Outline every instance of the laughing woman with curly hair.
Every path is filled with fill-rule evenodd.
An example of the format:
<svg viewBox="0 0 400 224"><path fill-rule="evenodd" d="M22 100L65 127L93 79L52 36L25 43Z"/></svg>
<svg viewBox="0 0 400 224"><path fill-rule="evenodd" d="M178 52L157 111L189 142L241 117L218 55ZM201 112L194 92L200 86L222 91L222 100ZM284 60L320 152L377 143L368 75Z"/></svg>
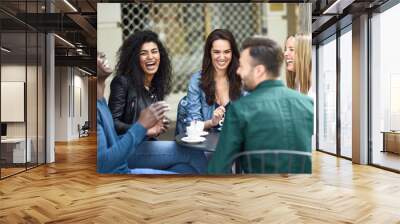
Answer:
<svg viewBox="0 0 400 224"><path fill-rule="evenodd" d="M109 107L112 113L117 133L122 134L126 132L134 122L136 122L141 111L152 103L163 100L170 88L171 78L171 63L166 49L159 39L157 34L151 31L146 30L136 32L125 40L118 53L119 59L117 66L116 76L111 83L110 90ZM167 130L169 120L165 119L153 128L147 131L147 136L151 138L159 135Z"/></svg>

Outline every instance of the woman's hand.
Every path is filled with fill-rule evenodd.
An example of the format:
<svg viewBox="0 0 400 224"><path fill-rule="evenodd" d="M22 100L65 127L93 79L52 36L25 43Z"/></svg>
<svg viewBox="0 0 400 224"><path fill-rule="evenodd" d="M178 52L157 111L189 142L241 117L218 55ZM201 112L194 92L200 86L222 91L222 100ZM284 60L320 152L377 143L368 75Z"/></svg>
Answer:
<svg viewBox="0 0 400 224"><path fill-rule="evenodd" d="M225 107L223 106L221 106L216 109L215 110L213 114L213 116L211 120L211 123L213 127L218 125L220 120L224 117L225 111Z"/></svg>
<svg viewBox="0 0 400 224"><path fill-rule="evenodd" d="M225 107L223 106L219 106L218 108L214 110L212 119L206 121L205 124L204 129L208 129L217 126L222 119L223 119L225 112Z"/></svg>

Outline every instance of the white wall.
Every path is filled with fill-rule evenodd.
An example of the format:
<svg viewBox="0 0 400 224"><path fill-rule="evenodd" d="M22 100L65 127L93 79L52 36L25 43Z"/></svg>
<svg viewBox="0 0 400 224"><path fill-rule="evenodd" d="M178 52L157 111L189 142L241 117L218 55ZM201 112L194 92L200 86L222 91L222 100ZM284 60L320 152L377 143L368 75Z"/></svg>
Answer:
<svg viewBox="0 0 400 224"><path fill-rule="evenodd" d="M56 67L56 80L55 87L56 85L55 98L55 114L56 126L55 141L68 141L78 138L78 124L83 125L85 121L88 121L88 78L82 74L79 70L68 67ZM82 113L80 113L80 105L81 107Z"/></svg>
<svg viewBox="0 0 400 224"><path fill-rule="evenodd" d="M55 141L65 141L69 138L67 136L68 131L67 118L69 116L68 111L68 102L69 98L68 93L68 86L69 82L68 69L67 67L56 67L55 70L55 126L56 124L55 131Z"/></svg>
<svg viewBox="0 0 400 224"><path fill-rule="evenodd" d="M272 4L267 4L267 12L264 19L267 25L268 31L268 37L274 40L281 45L284 43L288 34L287 31L287 19L284 17L287 16L287 9L286 11L287 4L282 4L283 10L281 11L273 11L271 10Z"/></svg>
<svg viewBox="0 0 400 224"><path fill-rule="evenodd" d="M11 81L26 82L25 78L26 74L26 70L27 68L28 72L32 70L32 66L25 67L25 65L11 64L7 65L2 65L1 68L1 80L4 81ZM7 136L10 137L25 137L25 130L26 122L7 122ZM1 108L1 110L6 110L9 108Z"/></svg>

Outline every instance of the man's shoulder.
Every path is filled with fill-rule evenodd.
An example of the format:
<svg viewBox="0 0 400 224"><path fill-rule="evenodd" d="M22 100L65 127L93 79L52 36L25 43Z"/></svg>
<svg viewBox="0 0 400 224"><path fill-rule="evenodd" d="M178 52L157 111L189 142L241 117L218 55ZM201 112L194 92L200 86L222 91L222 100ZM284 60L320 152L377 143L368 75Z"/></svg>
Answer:
<svg viewBox="0 0 400 224"><path fill-rule="evenodd" d="M266 106L269 102L274 103L281 100L286 99L294 99L298 101L301 101L313 104L313 99L310 97L292 89L285 87L273 90L274 91L280 91L272 93L268 90L264 91L254 91L242 97L235 101L232 105L239 111L240 111L247 107L253 108L261 103Z"/></svg>
<svg viewBox="0 0 400 224"><path fill-rule="evenodd" d="M284 91L286 92L289 97L292 97L298 99L302 101L306 101L313 102L313 99L309 96L302 93L298 91L285 87Z"/></svg>
<svg viewBox="0 0 400 224"><path fill-rule="evenodd" d="M254 105L258 103L257 102L261 99L260 98L251 94L247 94L247 95L242 96L238 99L232 102L230 106L236 113L240 113L245 111L244 108L247 108L249 104L250 105Z"/></svg>
<svg viewBox="0 0 400 224"><path fill-rule="evenodd" d="M240 105L245 105L249 103L255 103L258 101L266 100L264 99L266 98L262 95L265 93L259 91L255 91L249 92L245 91L242 93L244 93L238 100L234 101L235 104Z"/></svg>
<svg viewBox="0 0 400 224"><path fill-rule="evenodd" d="M102 122L104 114L108 109L108 107L106 103L105 104L105 100L101 99L102 100L97 100L97 114L96 119L97 117L97 122L98 124L102 124L103 122L103 120Z"/></svg>

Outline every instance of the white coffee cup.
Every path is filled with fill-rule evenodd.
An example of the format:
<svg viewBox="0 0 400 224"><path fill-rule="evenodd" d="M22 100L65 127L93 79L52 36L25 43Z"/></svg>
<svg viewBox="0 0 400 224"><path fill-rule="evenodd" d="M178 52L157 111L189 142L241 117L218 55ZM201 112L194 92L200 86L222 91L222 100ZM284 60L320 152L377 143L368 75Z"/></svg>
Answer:
<svg viewBox="0 0 400 224"><path fill-rule="evenodd" d="M196 129L199 134L199 135L203 132L204 128L204 122L202 121L196 121L195 120L194 125Z"/></svg>
<svg viewBox="0 0 400 224"><path fill-rule="evenodd" d="M195 127L197 126L192 125L190 126L189 126L186 128L188 137L191 138L195 138L200 137L200 133L199 133L197 128Z"/></svg>

